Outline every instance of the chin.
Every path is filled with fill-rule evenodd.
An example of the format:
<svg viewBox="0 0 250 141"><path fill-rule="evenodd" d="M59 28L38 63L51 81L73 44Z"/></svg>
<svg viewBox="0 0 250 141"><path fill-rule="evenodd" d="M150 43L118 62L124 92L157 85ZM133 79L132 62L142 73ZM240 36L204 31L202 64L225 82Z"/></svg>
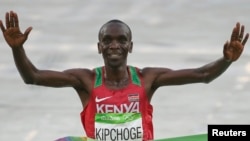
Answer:
<svg viewBox="0 0 250 141"><path fill-rule="evenodd" d="M116 68L124 65L124 63L120 61L116 60L118 61L110 61L106 64L109 66L113 68Z"/></svg>
<svg viewBox="0 0 250 141"><path fill-rule="evenodd" d="M110 63L107 65L113 68L117 68L123 65L119 63Z"/></svg>

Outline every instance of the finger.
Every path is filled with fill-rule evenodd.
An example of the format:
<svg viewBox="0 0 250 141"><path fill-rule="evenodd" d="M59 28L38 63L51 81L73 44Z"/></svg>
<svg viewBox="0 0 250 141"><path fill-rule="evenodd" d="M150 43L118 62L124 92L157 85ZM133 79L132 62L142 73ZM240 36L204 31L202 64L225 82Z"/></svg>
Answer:
<svg viewBox="0 0 250 141"><path fill-rule="evenodd" d="M7 29L10 28L10 24L9 13L7 12L5 16L6 26Z"/></svg>
<svg viewBox="0 0 250 141"><path fill-rule="evenodd" d="M249 33L247 33L242 43L242 44L244 47L249 37Z"/></svg>
<svg viewBox="0 0 250 141"><path fill-rule="evenodd" d="M5 29L3 24L1 20L0 21L0 27L3 33L4 31L5 33Z"/></svg>
<svg viewBox="0 0 250 141"><path fill-rule="evenodd" d="M245 29L244 25L242 25L240 31L239 37L239 41L241 41L243 39L244 33L244 27Z"/></svg>
<svg viewBox="0 0 250 141"><path fill-rule="evenodd" d="M237 21L236 26L237 35L239 35L240 31L240 28L241 26L239 22L238 23Z"/></svg>
<svg viewBox="0 0 250 141"><path fill-rule="evenodd" d="M9 24L10 22L10 27L13 27L14 25L13 26L14 22L13 15L13 11L11 11L10 14L9 18L10 16L10 21Z"/></svg>
<svg viewBox="0 0 250 141"><path fill-rule="evenodd" d="M18 17L16 13L13 13L14 23L14 27L19 27L19 24Z"/></svg>
<svg viewBox="0 0 250 141"><path fill-rule="evenodd" d="M238 22L237 21L236 26L234 29L233 34L233 40L239 40L240 27L240 23Z"/></svg>
<svg viewBox="0 0 250 141"><path fill-rule="evenodd" d="M234 41L238 39L238 33L239 35L237 27L238 26L234 27L231 35L231 41Z"/></svg>

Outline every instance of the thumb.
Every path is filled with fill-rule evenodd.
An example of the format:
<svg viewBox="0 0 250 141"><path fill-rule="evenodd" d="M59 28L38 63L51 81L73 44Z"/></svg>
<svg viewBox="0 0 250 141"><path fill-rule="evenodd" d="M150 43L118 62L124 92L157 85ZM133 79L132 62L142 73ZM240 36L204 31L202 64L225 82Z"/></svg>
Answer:
<svg viewBox="0 0 250 141"><path fill-rule="evenodd" d="M224 50L227 50L229 46L229 42L227 40L224 45Z"/></svg>
<svg viewBox="0 0 250 141"><path fill-rule="evenodd" d="M3 33L4 31L5 33L5 29L3 25L1 19L0 21L0 27Z"/></svg>
<svg viewBox="0 0 250 141"><path fill-rule="evenodd" d="M229 62L230 62L232 58L231 57L229 51L228 53L229 49L229 43L227 40L226 43L224 45L223 51L224 59L228 61Z"/></svg>
<svg viewBox="0 0 250 141"><path fill-rule="evenodd" d="M31 27L29 27L29 29L28 27L24 33L24 34L27 38L33 28Z"/></svg>

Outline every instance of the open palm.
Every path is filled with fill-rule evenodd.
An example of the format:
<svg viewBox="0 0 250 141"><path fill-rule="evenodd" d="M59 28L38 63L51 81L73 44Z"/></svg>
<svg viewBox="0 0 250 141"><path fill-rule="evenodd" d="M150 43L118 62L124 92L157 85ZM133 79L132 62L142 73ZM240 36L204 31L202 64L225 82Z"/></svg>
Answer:
<svg viewBox="0 0 250 141"><path fill-rule="evenodd" d="M237 60L240 56L241 55L245 45L249 37L249 33L248 32L245 36L244 33L244 25L241 26L240 23L237 23L232 32L231 38L230 42L226 42L224 46L224 52L223 50L224 56L224 58L232 62Z"/></svg>
<svg viewBox="0 0 250 141"><path fill-rule="evenodd" d="M2 22L0 20L0 26L3 33L4 37L6 41L9 45L9 46L13 48L22 46L27 39L29 34L32 29L32 27L27 28L25 32L23 33L21 32L19 27L18 18L17 14L12 11L11 10L9 14L7 11L6 16L6 29L4 26Z"/></svg>

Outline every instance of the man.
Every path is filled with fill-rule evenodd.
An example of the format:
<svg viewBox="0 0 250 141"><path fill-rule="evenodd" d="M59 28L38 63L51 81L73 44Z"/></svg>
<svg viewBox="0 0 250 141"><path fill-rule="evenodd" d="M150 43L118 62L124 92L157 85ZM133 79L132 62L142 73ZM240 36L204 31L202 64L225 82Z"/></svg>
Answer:
<svg viewBox="0 0 250 141"><path fill-rule="evenodd" d="M239 58L249 37L249 34L244 35L244 26L237 23L232 32L231 39L224 44L223 57L215 61L201 67L195 68L176 70L172 70L168 68L159 68L147 67L142 69L127 65L127 55L132 52L133 44L131 31L128 25L121 21L117 20L112 20L104 24L101 28L99 32L98 52L103 56L104 62L104 66L96 68L92 70L84 68L73 69L69 69L61 72L49 70L41 70L35 67L26 55L23 45L32 29L30 26L24 33L20 32L18 17L15 12L11 11L6 13L6 28L0 20L0 26L6 41L11 48L16 66L25 83L29 84L53 87L71 87L75 89L79 96L82 103L83 109L81 116L82 123L88 137L98 140L153 140L152 107L150 103L154 93L158 88L162 86L187 84L192 83L209 83L220 75L235 61Z"/></svg>

